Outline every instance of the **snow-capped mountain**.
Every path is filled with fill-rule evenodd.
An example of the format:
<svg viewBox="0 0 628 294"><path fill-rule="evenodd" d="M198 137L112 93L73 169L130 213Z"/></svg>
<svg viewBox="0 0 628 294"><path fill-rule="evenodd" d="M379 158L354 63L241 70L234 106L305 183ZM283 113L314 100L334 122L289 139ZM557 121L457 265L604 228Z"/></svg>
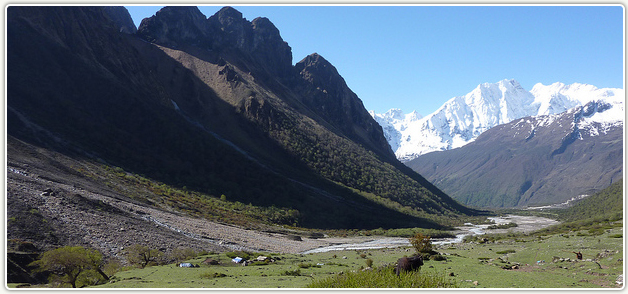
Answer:
<svg viewBox="0 0 628 294"><path fill-rule="evenodd" d="M423 118L420 114L414 111L409 114L403 114L403 111L399 109L390 109L389 111L383 114L377 114L373 111L369 112L374 118L383 128L385 138L389 143L393 151L399 150L401 141L403 136L402 133L405 132L409 125L410 124Z"/></svg>
<svg viewBox="0 0 628 294"><path fill-rule="evenodd" d="M588 119L592 120L619 121L623 122L624 114L623 106L624 96L624 89L608 88L600 89L591 85L574 83L570 85L555 83L547 86L539 83L530 91L524 90L516 80L503 80L496 83L486 83L479 85L468 94L452 98L432 114L422 117L415 111L407 115L398 109L393 109L384 114L370 113L383 128L385 135L398 159L407 161L429 152L447 150L463 146L471 142L485 131L497 125L504 124L516 119L531 116L557 114L592 101L603 101L611 105L614 111L607 111L602 115Z"/></svg>
<svg viewBox="0 0 628 294"><path fill-rule="evenodd" d="M404 164L423 175L446 193L464 204L481 207L506 207L561 203L579 195L595 193L623 177L623 120L619 120L619 114L623 115L623 104L613 104L606 101L597 100L570 109L561 113L520 118L494 127L481 134L472 142L460 148L426 154Z"/></svg>

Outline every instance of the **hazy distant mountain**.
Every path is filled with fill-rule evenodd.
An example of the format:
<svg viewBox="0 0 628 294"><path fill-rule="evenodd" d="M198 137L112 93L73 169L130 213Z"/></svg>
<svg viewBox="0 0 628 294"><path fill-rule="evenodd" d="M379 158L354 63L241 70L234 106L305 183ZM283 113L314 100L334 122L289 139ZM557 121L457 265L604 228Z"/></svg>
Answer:
<svg viewBox="0 0 628 294"><path fill-rule="evenodd" d="M519 118L530 116L556 114L592 101L606 101L610 103L614 101L624 99L624 89L599 89L591 85L579 84L566 85L558 82L548 86L536 84L531 91L525 91L516 80L503 80L496 83L484 83L466 95L452 98L435 112L424 117L414 114L405 116L400 110L392 110L384 114L370 113L383 128L385 135L398 159L407 161L430 152L447 150L463 146L471 142L485 131L500 124L507 123Z"/></svg>
<svg viewBox="0 0 628 294"><path fill-rule="evenodd" d="M623 174L623 133L624 107L623 98L609 95L608 99L593 101L561 113L516 119L508 123L496 126L484 132L473 141L460 148L439 152L428 153L406 163L410 167L424 175L437 186L456 199L466 204L481 207L505 207L560 203L578 195L594 193L621 179ZM556 109L566 101L576 102L556 93L552 98L563 103L544 104ZM586 87L593 90L594 87L580 85L576 88ZM607 93L618 93L617 89Z"/></svg>

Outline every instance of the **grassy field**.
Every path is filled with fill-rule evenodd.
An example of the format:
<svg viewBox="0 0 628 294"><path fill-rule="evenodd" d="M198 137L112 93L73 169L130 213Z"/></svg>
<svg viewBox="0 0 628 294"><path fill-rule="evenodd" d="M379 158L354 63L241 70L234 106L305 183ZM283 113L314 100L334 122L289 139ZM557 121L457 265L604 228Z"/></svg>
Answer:
<svg viewBox="0 0 628 294"><path fill-rule="evenodd" d="M619 287L616 281L619 275L623 274L623 238L618 238L622 233L622 227L609 230L601 235L588 236L582 232L576 232L569 234L522 238L488 244L461 244L438 251L448 255L448 261L429 264L438 270L444 270L455 275L451 278L457 281L459 287L502 288L565 288L580 287L584 288L599 287ZM583 260L576 260L575 252L582 252Z"/></svg>
<svg viewBox="0 0 628 294"><path fill-rule="evenodd" d="M623 273L623 235L621 226L592 234L588 230L547 236L520 236L482 244L475 242L436 246L436 250L447 257L445 261L426 261L419 274L432 276L448 282L449 286L465 288L614 288L623 286L616 283L617 277ZM232 262L226 254L212 254L199 257L188 261L201 266L197 268L180 268L175 265L155 266L142 269L135 269L117 273L110 283L96 286L100 288L303 288L322 280L353 272L360 274L362 269L367 267L367 259L372 260L372 267L377 268L392 264L401 256L414 254L413 248L395 248L352 251L336 251L304 255L294 254L271 254L278 261L265 265L255 265L243 266ZM220 265L205 265L201 263L207 258L219 260ZM583 260L577 260L573 251L583 253Z"/></svg>

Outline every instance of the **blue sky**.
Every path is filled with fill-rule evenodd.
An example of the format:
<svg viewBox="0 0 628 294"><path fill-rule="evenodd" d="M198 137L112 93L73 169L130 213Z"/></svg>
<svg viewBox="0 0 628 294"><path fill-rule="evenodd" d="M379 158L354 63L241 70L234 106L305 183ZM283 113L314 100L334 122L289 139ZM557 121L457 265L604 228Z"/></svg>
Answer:
<svg viewBox="0 0 628 294"><path fill-rule="evenodd" d="M234 6L249 22L259 16L269 18L292 49L294 64L315 51L336 67L349 86L362 100L367 109L382 113L392 108L400 108L406 113L416 110L423 115L431 114L452 97L463 95L471 91L479 84L487 82L493 83L505 79L515 79L528 91L537 83L550 84L555 82L592 84L600 88L624 88L624 33L623 28L624 10L621 6L306 6ZM152 16L161 6L126 6L138 27L143 18ZM222 6L198 6L207 18L217 12Z"/></svg>

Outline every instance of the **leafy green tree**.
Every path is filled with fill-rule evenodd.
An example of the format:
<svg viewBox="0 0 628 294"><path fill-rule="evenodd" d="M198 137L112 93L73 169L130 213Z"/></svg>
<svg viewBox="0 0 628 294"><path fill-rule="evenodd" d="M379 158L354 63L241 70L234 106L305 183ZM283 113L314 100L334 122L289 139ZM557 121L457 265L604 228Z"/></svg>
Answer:
<svg viewBox="0 0 628 294"><path fill-rule="evenodd" d="M38 267L37 271L49 271L61 277L63 281L71 284L73 288L76 288L76 283L80 274L87 270L92 269L98 271L105 279L109 278L101 271L100 266L102 265L103 257L101 253L94 249L89 249L79 246L73 247L68 246L44 252L40 259L31 263L31 265Z"/></svg>
<svg viewBox="0 0 628 294"><path fill-rule="evenodd" d="M124 250L126 255L127 260L129 263L138 265L142 268L144 268L151 263L156 262L162 256L162 252L156 249L151 249L144 245L134 244Z"/></svg>

